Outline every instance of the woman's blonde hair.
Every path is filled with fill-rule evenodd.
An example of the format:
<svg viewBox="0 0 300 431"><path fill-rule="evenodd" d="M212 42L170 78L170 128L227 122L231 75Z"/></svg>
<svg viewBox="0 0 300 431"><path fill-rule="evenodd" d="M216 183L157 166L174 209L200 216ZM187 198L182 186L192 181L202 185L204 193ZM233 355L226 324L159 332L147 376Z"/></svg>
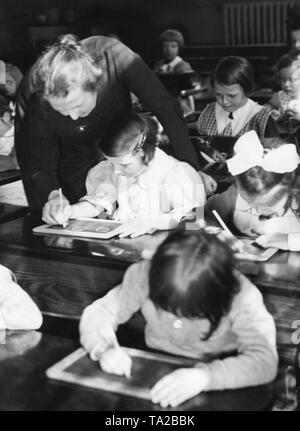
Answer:
<svg viewBox="0 0 300 431"><path fill-rule="evenodd" d="M67 97L72 88L76 88L80 87L83 91L94 92L97 90L102 72L101 68L74 35L69 34L61 36L57 42L49 46L39 58L33 67L32 72L32 82L37 93L41 97L46 99L49 97Z"/></svg>

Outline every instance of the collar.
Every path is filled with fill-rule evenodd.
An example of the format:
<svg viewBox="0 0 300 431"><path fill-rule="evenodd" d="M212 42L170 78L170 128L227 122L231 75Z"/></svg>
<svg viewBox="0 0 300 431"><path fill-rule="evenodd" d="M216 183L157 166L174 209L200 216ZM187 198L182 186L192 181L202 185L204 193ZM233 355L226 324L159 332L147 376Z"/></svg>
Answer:
<svg viewBox="0 0 300 431"><path fill-rule="evenodd" d="M272 214L270 215L266 215L266 216L257 212L256 209L251 206L247 201L243 199L241 195L238 193L237 197L236 206L236 210L238 211L251 213L251 214L255 215L261 219L265 218L268 219L274 217L283 217L284 210L284 206L286 202L287 197L284 197L277 202L277 203L272 206ZM285 214L289 213L290 209L289 208Z"/></svg>
<svg viewBox="0 0 300 431"><path fill-rule="evenodd" d="M218 134L222 134L223 131L228 124L231 123L232 131L233 136L237 134L253 116L264 107L251 100L253 99L248 99L245 105L233 112L233 119L228 119L229 112L225 111L217 102L215 105L215 113L217 125Z"/></svg>
<svg viewBox="0 0 300 431"><path fill-rule="evenodd" d="M168 70L168 71L172 72L175 67L182 61L182 58L178 56L177 56L169 63L163 62L163 66L162 66L164 70Z"/></svg>

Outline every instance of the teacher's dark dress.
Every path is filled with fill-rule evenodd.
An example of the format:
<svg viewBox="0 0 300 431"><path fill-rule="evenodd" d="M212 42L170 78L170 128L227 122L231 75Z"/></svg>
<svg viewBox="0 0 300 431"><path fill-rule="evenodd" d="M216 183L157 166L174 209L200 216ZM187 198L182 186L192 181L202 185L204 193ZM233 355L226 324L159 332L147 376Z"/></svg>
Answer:
<svg viewBox="0 0 300 431"><path fill-rule="evenodd" d="M24 183L25 189L31 210L41 210L48 198L50 192L61 187L66 197L73 203L86 194L85 181L87 173L99 160L97 145L107 127L113 120L115 115L132 110L130 92L134 93L157 117L162 124L169 138L175 156L197 167L197 158L193 148L188 139L188 132L177 103L167 92L160 82L139 56L119 41L102 36L94 36L82 41L96 61L100 64L103 72L96 107L88 116L73 120L68 116L64 116L52 108L46 101L42 102L34 95L34 89L31 84L30 73L25 79L20 89L18 101L19 109L24 110L25 114L19 125L16 137L16 149Z"/></svg>

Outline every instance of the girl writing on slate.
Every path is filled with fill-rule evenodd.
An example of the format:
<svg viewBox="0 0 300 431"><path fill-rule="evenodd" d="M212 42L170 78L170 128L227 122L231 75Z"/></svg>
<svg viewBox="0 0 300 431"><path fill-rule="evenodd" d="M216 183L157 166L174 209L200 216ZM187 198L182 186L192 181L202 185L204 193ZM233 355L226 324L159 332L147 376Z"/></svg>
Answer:
<svg viewBox="0 0 300 431"><path fill-rule="evenodd" d="M145 341L149 347L177 355L195 359L194 367L180 368L160 379L151 389L151 402L158 403L163 407L176 406L203 391L231 389L264 384L273 380L277 372L277 354L275 340L275 327L273 319L264 306L262 296L256 287L244 276L234 269L233 255L227 244L211 234L201 230L197 232L187 231L178 231L171 233L159 247L151 260L144 260L129 267L121 284L93 303L84 310L80 323L80 331L81 343L92 359L99 362L104 371L130 377L131 359L123 349L116 345L115 331L119 325L129 320L134 313L140 309L146 321L145 332Z"/></svg>
<svg viewBox="0 0 300 431"><path fill-rule="evenodd" d="M234 147L234 156L227 161L228 170L235 176L236 183L222 194L211 197L208 201L206 207L208 214L215 209L221 216L225 223L236 228L240 232L247 235L258 237L255 242L266 247L274 247L287 250L300 251L300 221L299 216L300 201L299 156L295 145L288 143L278 138L263 139L261 143L255 131L250 131L238 139Z"/></svg>
<svg viewBox="0 0 300 431"><path fill-rule="evenodd" d="M78 203L70 205L64 199L62 206L58 204L56 209L50 212L48 206L53 204L48 202L43 209L43 220L49 224L63 224L70 218L91 217L111 218L125 223L116 230L116 235L134 237L151 232L156 229L174 229L182 219L193 216L193 208L204 206L205 194L203 183L198 173L187 163L179 161L165 153L157 147L158 139L158 124L153 120L134 113L129 113L115 119L113 126L109 128L101 142L101 150L106 160L99 163L89 171L86 181L87 195L82 197Z"/></svg>
<svg viewBox="0 0 300 431"><path fill-rule="evenodd" d="M238 137L250 130L255 130L260 137L269 137L278 135L276 124L270 115L271 111L269 107L264 107L255 102L249 97L254 87L254 71L248 60L242 57L229 56L221 59L217 65L212 77L212 81L216 99L216 102L208 104L201 114L197 122L197 129L200 135L217 136L215 135Z"/></svg>

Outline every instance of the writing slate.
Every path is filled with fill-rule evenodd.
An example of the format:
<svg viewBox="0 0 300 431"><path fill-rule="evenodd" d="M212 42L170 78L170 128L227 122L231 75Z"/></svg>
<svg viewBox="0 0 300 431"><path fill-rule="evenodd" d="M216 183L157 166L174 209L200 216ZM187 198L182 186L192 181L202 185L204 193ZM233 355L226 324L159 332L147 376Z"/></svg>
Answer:
<svg viewBox="0 0 300 431"><path fill-rule="evenodd" d="M83 237L103 239L107 239L115 236L115 230L123 223L115 221L105 219L89 218L82 218L78 219L68 220L66 227L64 227L61 225L49 225L45 224L41 226L34 228L33 231L35 233L47 235L62 235Z"/></svg>
<svg viewBox="0 0 300 431"><path fill-rule="evenodd" d="M45 373L49 378L62 381L93 388L132 396L149 400L150 398L150 390L157 381L162 377L178 368L194 366L195 360L172 356L135 349L122 347L130 356L132 360L131 378L126 377L104 372L97 361L92 361L84 349L80 348L49 368Z"/></svg>

